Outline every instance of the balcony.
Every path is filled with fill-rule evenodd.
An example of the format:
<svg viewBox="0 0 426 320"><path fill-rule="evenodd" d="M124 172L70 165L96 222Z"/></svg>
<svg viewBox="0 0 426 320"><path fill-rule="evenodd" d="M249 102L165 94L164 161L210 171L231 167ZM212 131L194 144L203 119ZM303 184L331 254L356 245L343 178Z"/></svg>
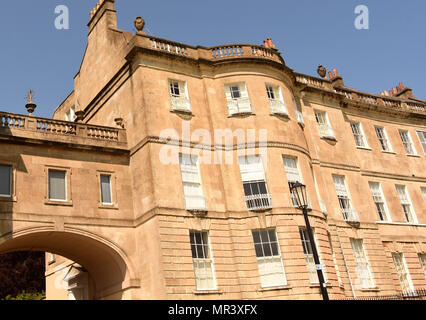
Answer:
<svg viewBox="0 0 426 320"><path fill-rule="evenodd" d="M334 131L329 125L323 125L319 124L318 127L319 133L322 138L336 140L335 136Z"/></svg>
<svg viewBox="0 0 426 320"><path fill-rule="evenodd" d="M71 122L15 114L0 112L0 139L15 140L24 141L28 143L40 143L40 141L48 143L56 143L68 146L82 147L86 149L91 148L114 149L127 150L127 144L126 131L122 129Z"/></svg>
<svg viewBox="0 0 426 320"><path fill-rule="evenodd" d="M251 114L252 112L250 99L248 98L241 98L237 99L227 100L227 105L229 113L229 116L240 114Z"/></svg>
<svg viewBox="0 0 426 320"><path fill-rule="evenodd" d="M189 195L191 196L186 195L185 198L185 209L189 211L203 212L207 212L208 210L207 206L207 202L204 196Z"/></svg>
<svg viewBox="0 0 426 320"><path fill-rule="evenodd" d="M172 111L184 112L191 113L192 111L190 101L187 97L181 96L171 96L171 107Z"/></svg>
<svg viewBox="0 0 426 320"><path fill-rule="evenodd" d="M244 59L261 60L286 65L278 50L264 47L260 45L242 44L234 44L211 47L196 46L192 46L156 37L140 34L137 35L129 44L127 59L131 59L136 52L157 52L178 58L197 60L201 60L212 63L221 62L228 60Z"/></svg>
<svg viewBox="0 0 426 320"><path fill-rule="evenodd" d="M257 194L255 195L245 196L245 200L248 210L253 211L263 210L267 210L272 208L272 198L270 194Z"/></svg>
<svg viewBox="0 0 426 320"><path fill-rule="evenodd" d="M341 209L343 216L344 220L349 223L359 223L360 221L357 212L353 209L343 209L343 208Z"/></svg>
<svg viewBox="0 0 426 320"><path fill-rule="evenodd" d="M288 111L286 106L282 101L278 100L269 99L268 102L271 112L271 114L274 114L288 116Z"/></svg>

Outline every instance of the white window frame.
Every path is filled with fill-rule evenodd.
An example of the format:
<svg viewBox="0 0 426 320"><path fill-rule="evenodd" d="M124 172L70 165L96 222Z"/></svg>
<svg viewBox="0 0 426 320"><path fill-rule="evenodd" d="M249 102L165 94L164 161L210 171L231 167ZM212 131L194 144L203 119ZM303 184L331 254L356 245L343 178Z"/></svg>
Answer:
<svg viewBox="0 0 426 320"><path fill-rule="evenodd" d="M422 268L425 279L426 279L426 254L424 253L419 253L418 256L420 264Z"/></svg>
<svg viewBox="0 0 426 320"><path fill-rule="evenodd" d="M366 149L370 149L364 132L362 124L360 122L352 121L350 123L351 128L355 141L356 146L357 148Z"/></svg>
<svg viewBox="0 0 426 320"><path fill-rule="evenodd" d="M101 201L102 205L104 205L109 206L114 204L113 191L112 184L113 176L110 174L104 173L100 173L99 175L100 187L101 197ZM109 177L109 185L111 202L103 202L103 196L102 181L102 176Z"/></svg>
<svg viewBox="0 0 426 320"><path fill-rule="evenodd" d="M199 165L198 156L194 155L184 154L180 154L179 157L180 168L182 185L183 189L186 210L193 211L193 210L198 211L207 211L207 203L203 190L201 177L201 173ZM193 189L197 189L198 194L187 194L188 187L192 187ZM188 180L185 175L185 172L190 174L195 180ZM190 159L191 165L183 164L184 157L186 162ZM196 200L194 205L193 203L195 198Z"/></svg>
<svg viewBox="0 0 426 320"><path fill-rule="evenodd" d="M360 284L362 289L368 289L375 288L375 284L373 276L371 271L370 266L369 260L364 246L364 241L361 239L357 239L351 238L350 240L356 265L356 273L358 277L357 279Z"/></svg>
<svg viewBox="0 0 426 320"><path fill-rule="evenodd" d="M266 83L266 89L268 100L268 104L270 108L270 113L273 114L283 115L288 116L288 110L283 97L281 87L276 85Z"/></svg>
<svg viewBox="0 0 426 320"><path fill-rule="evenodd" d="M383 217L384 218L379 220L387 222L392 222L389 212L389 210L387 204L387 202L382 189L381 183L377 182L374 182L370 181L369 184L370 190L372 194L373 200L375 204L377 213L380 219L380 215L379 208L381 204L384 212L382 213ZM378 206L379 203L379 207Z"/></svg>
<svg viewBox="0 0 426 320"><path fill-rule="evenodd" d="M240 114L251 114L252 110L251 101L248 92L247 86L245 82L240 82L234 83L225 84L225 92L229 116ZM239 97L234 97L232 87L238 87Z"/></svg>
<svg viewBox="0 0 426 320"><path fill-rule="evenodd" d="M48 168L48 200L54 202L63 202L65 203L69 201L68 198L68 177L67 170L64 169ZM62 172L64 173L64 187L65 199L59 199L51 198L50 185L50 172L53 172L51 171Z"/></svg>
<svg viewBox="0 0 426 320"><path fill-rule="evenodd" d="M192 107L190 102L188 90L187 83L186 81L171 79L169 79L169 90L171 110L174 111L192 112ZM173 93L173 87L177 84L179 92L179 94L177 94Z"/></svg>
<svg viewBox="0 0 426 320"><path fill-rule="evenodd" d="M426 187L421 187L421 191L425 202L426 202Z"/></svg>
<svg viewBox="0 0 426 320"><path fill-rule="evenodd" d="M412 282L410 273L403 253L398 253L394 252L393 254L392 252L392 257L395 267L397 274L402 290L403 293L410 293L414 292L414 287Z"/></svg>
<svg viewBox="0 0 426 320"><path fill-rule="evenodd" d="M254 247L258 266L258 270L262 288L274 287L279 286L283 286L287 285L287 281L284 267L277 232L276 234L276 229L266 229L262 230L253 230L252 233ZM282 281L272 283L270 279L273 275L280 277ZM267 242L263 242L261 234L262 232L266 232L268 238ZM276 243L277 249L276 247L277 253L275 256L273 253L272 243ZM269 246L270 255L265 254L265 245ZM259 245L262 250L262 256L260 257L256 248L259 248ZM273 232L276 241L272 241L270 232ZM255 233L258 233L258 235L260 242L256 242L255 237ZM271 270L265 270L269 268L268 267L273 269Z"/></svg>
<svg viewBox="0 0 426 320"><path fill-rule="evenodd" d="M310 241L307 229L305 227L301 227L299 230L300 239L302 243L302 246L308 270L311 285L312 284L319 284L319 280L313 253L313 249L311 241ZM312 232L320 263L322 265L323 265L317 239L314 231L312 228ZM327 282L327 277L325 267L322 271L324 279L324 282Z"/></svg>
<svg viewBox="0 0 426 320"><path fill-rule="evenodd" d="M296 157L288 156L283 155L283 162L290 190L290 195L292 202L293 207L297 208L298 206L297 199L296 195L292 192L291 185L294 183L299 182L303 184L304 184L303 178L301 173L299 169L298 160ZM311 201L309 195L307 195L308 205L308 209L312 209ZM288 166L286 160L292 161L294 164L294 166Z"/></svg>
<svg viewBox="0 0 426 320"><path fill-rule="evenodd" d="M204 231L190 230L190 243L192 255L194 274L196 285L196 290L202 291L217 290L217 284L215 272L214 258L212 253L210 237L208 232ZM202 286L200 282L206 280L199 277L200 269L204 269L202 271L204 275L210 276L208 279L212 278L213 286ZM199 244L196 242L193 243L193 239L192 234L196 240L195 235L197 233L201 235L202 243ZM193 249L193 245L194 247L201 246L203 249L203 257L198 256L198 248ZM204 265L204 268L198 268L199 264ZM208 274L206 270L210 270L212 274ZM210 268L207 268L206 265L210 265ZM207 246L207 252L204 251ZM196 257L194 257L194 252L195 254Z"/></svg>
<svg viewBox="0 0 426 320"><path fill-rule="evenodd" d="M11 198L13 195L13 183L14 173L13 175L14 168L12 165L8 164L0 164L0 166L9 168L9 194L0 194L0 198Z"/></svg>
<svg viewBox="0 0 426 320"><path fill-rule="evenodd" d="M359 218L357 213L352 204L351 197L349 193L347 185L345 176L332 174L332 176L339 204L340 210L342 214L345 221L350 222L359 222ZM346 204L347 208L343 208L343 204ZM342 181L336 181L340 179Z"/></svg>
<svg viewBox="0 0 426 320"><path fill-rule="evenodd" d="M246 205L248 210L253 211L271 209L272 207L272 198L268 190L262 158L258 154L253 156L241 156L238 158L245 199ZM266 193L261 193L249 195L246 194L245 189L245 184L255 184L257 183L265 184L264 185Z"/></svg>
<svg viewBox="0 0 426 320"><path fill-rule="evenodd" d="M416 132L421 145L424 153L425 156L426 154L426 131L418 130Z"/></svg>
<svg viewBox="0 0 426 320"><path fill-rule="evenodd" d="M318 131L321 138L323 138L336 139L335 134L330 122L327 112L322 110L314 110L315 114L315 118L317 122L318 127Z"/></svg>
<svg viewBox="0 0 426 320"><path fill-rule="evenodd" d="M407 155L416 156L418 155L409 131L400 129L399 132L401 140L403 144L404 149Z"/></svg>
<svg viewBox="0 0 426 320"><path fill-rule="evenodd" d="M299 110L297 103L295 98L293 98L293 102L296 115L298 122L298 123L304 127L305 126L304 119L302 111Z"/></svg>
<svg viewBox="0 0 426 320"><path fill-rule="evenodd" d="M382 152L386 152L393 153L393 149L392 145L388 136L385 128L380 126L375 126L375 130L377 138L378 138L379 142ZM383 147L386 146L385 148Z"/></svg>
<svg viewBox="0 0 426 320"><path fill-rule="evenodd" d="M340 273L339 267L337 261L336 255L332 241L331 235L328 231L327 233L328 239L332 256L333 262L334 264L337 277L339 286L343 286L343 282L341 278Z"/></svg>
<svg viewBox="0 0 426 320"><path fill-rule="evenodd" d="M418 224L418 220L408 191L406 186L404 185L396 185L396 188L397 192L404 215L407 221L407 223ZM406 212L406 209L408 205L409 211L410 212Z"/></svg>

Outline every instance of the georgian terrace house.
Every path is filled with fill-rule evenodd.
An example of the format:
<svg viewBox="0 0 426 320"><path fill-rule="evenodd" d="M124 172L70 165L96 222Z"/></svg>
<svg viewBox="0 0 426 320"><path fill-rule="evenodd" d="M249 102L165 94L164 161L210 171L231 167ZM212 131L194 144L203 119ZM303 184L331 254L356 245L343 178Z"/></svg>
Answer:
<svg viewBox="0 0 426 320"><path fill-rule="evenodd" d="M90 16L87 48L74 81L74 89L49 119L0 112L0 177L1 253L22 250L41 250L46 252L47 299L321 299L312 247L301 212L290 189L291 182L302 182L308 187L309 215L330 299L337 299L411 292L426 286L426 101L415 97L411 89L400 84L394 89L377 94L365 93L345 86L342 76L335 70L316 76L301 74L289 68L270 38L263 45L235 44L208 48L183 44L147 35L143 31L144 20L139 18L135 21L136 33L119 30L113 0L99 1ZM231 134L231 138L207 140L195 132L208 132L213 138L217 130ZM205 161L216 157L233 161ZM237 133L248 133L242 139Z"/></svg>

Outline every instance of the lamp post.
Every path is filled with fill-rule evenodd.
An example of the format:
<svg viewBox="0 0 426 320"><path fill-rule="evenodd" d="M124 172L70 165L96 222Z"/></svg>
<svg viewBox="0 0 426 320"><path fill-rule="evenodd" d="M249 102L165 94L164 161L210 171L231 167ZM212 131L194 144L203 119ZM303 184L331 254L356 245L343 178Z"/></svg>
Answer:
<svg viewBox="0 0 426 320"><path fill-rule="evenodd" d="M324 280L323 269L321 265L318 253L316 247L313 235L308 216L308 201L306 189L306 186L299 182L291 183L291 192L295 195L299 210L300 208L303 212L304 217L308 235L311 245L318 277L320 284L321 293L324 300L329 300L326 285Z"/></svg>

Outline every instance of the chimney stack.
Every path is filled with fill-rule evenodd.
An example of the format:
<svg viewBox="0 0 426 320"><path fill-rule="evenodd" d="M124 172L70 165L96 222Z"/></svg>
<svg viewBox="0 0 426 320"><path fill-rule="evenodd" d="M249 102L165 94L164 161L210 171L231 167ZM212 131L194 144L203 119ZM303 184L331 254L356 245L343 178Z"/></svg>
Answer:
<svg viewBox="0 0 426 320"><path fill-rule="evenodd" d="M393 96L401 98L406 99L414 98L414 96L411 88L406 87L400 82L396 87L392 89L393 95Z"/></svg>
<svg viewBox="0 0 426 320"><path fill-rule="evenodd" d="M94 7L90 13L90 20L88 24L89 32L89 36L92 32L96 27L96 29L101 28L104 30L110 28L117 29L117 17L114 5L115 0L99 0L95 7Z"/></svg>
<svg viewBox="0 0 426 320"><path fill-rule="evenodd" d="M335 69L334 67L333 72L328 72L330 80L331 80L333 87L344 86L343 78L340 76L336 68Z"/></svg>

